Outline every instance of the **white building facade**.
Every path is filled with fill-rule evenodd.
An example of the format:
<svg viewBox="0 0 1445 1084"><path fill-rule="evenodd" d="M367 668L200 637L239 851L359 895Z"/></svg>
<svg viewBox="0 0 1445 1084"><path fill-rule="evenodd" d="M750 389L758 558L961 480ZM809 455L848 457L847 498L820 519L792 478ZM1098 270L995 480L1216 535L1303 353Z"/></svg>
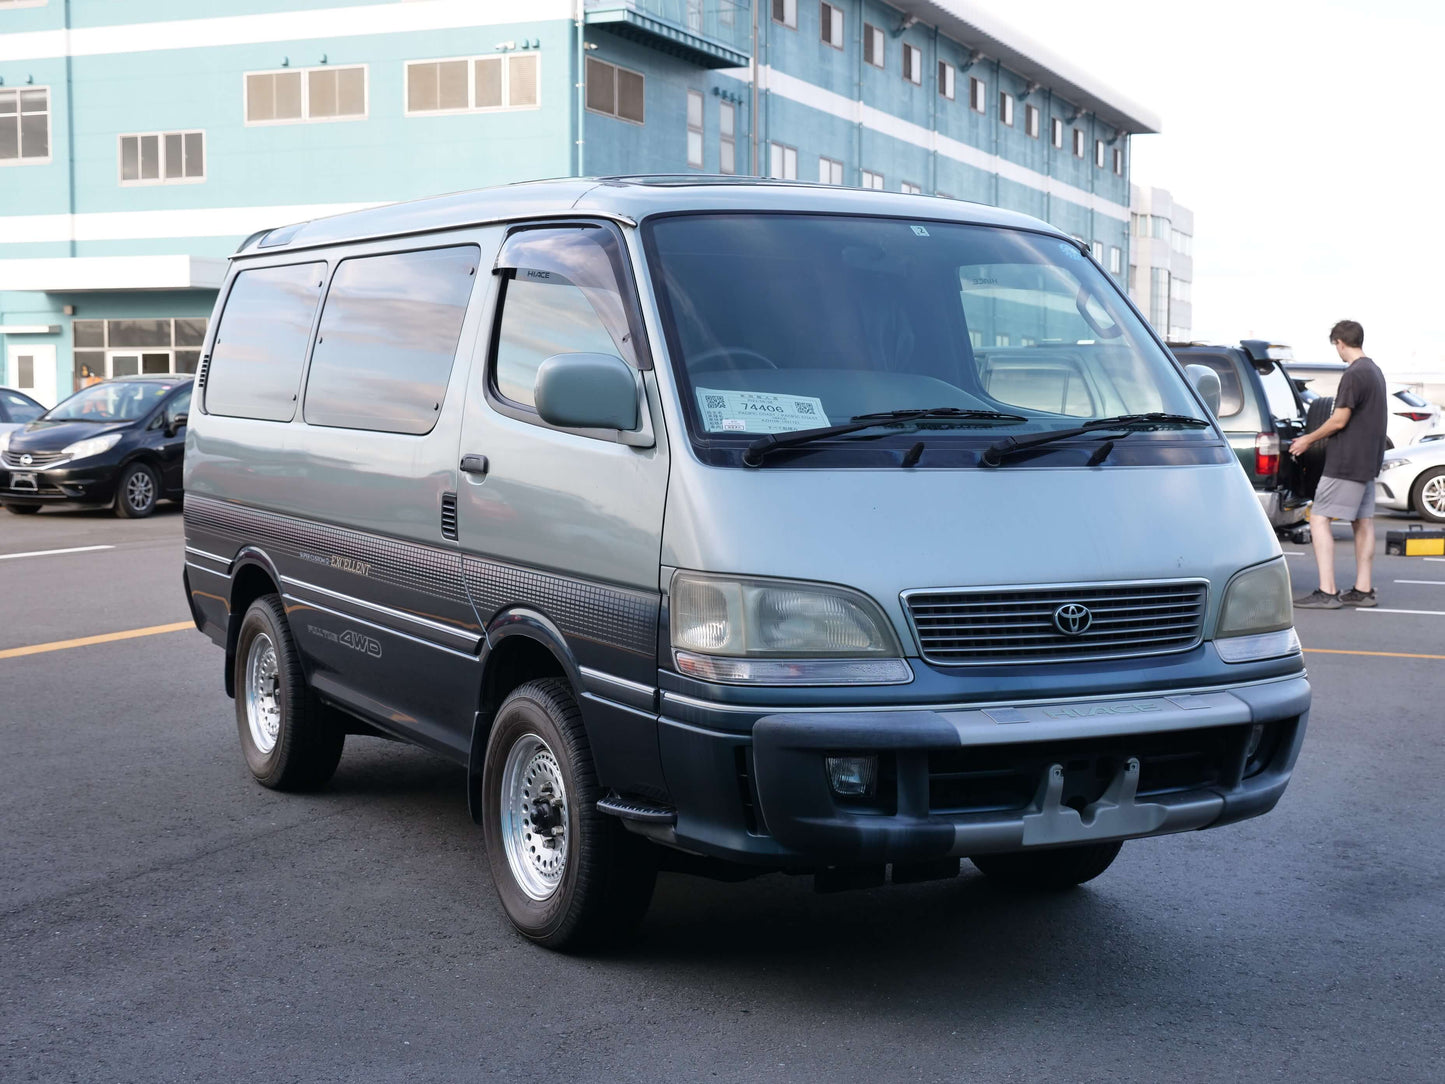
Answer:
<svg viewBox="0 0 1445 1084"><path fill-rule="evenodd" d="M1175 201L1168 190L1131 185L1128 291L1131 297L1157 331L1171 342L1186 342L1192 340L1192 284L1193 280L1192 245L1194 230L1194 212Z"/></svg>

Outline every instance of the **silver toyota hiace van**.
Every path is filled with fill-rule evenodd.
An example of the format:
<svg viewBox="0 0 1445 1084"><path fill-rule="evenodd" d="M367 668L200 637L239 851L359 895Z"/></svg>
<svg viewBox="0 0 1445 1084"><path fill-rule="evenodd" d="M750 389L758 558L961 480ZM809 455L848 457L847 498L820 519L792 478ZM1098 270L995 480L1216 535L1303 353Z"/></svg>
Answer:
<svg viewBox="0 0 1445 1084"><path fill-rule="evenodd" d="M556 948L596 943L631 928L647 907L658 867L727 876L778 870L812 874L822 889L957 876L961 859L1014 886L1064 888L1101 874L1126 839L1213 827L1265 813L1281 798L1303 738L1310 700L1280 547L1207 404L1218 379L1180 366L1082 244L1025 215L950 200L782 183L661 177L545 182L423 200L279 228L251 237L233 256L200 363L185 455L186 589L197 626L225 649L225 679L248 768L271 788L315 787L332 776L348 733L401 738L469 766L469 798L503 906L522 934Z"/></svg>

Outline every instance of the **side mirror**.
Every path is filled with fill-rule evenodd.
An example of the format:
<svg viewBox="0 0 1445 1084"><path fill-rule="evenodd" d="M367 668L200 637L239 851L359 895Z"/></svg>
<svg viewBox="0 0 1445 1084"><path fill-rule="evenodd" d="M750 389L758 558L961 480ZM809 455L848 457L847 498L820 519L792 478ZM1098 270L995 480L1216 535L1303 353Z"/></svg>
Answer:
<svg viewBox="0 0 1445 1084"><path fill-rule="evenodd" d="M188 412L181 412L172 415L168 415L166 420L165 427L167 434L173 436L182 428L188 424Z"/></svg>
<svg viewBox="0 0 1445 1084"><path fill-rule="evenodd" d="M534 389L534 400L538 414L549 424L561 427L633 431L639 427L639 398L634 370L620 358L610 354L590 353L568 353L550 356L538 368Z"/></svg>
<svg viewBox="0 0 1445 1084"><path fill-rule="evenodd" d="M1203 399L1213 415L1218 416L1221 399L1221 383L1218 375L1211 367L1198 364L1188 364L1185 368L1191 383Z"/></svg>

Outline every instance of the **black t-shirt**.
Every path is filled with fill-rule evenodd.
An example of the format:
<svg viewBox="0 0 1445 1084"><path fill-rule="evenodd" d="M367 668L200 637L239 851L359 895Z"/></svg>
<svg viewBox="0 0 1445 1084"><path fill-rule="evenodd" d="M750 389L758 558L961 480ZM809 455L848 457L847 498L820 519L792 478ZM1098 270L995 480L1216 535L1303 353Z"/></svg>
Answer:
<svg viewBox="0 0 1445 1084"><path fill-rule="evenodd" d="M1345 428L1332 436L1327 444L1323 476L1358 482L1370 482L1379 474L1386 448L1386 430L1388 417L1386 381L1382 372L1370 357L1362 356L1350 365L1343 375L1334 398L1335 408L1346 407L1352 411Z"/></svg>

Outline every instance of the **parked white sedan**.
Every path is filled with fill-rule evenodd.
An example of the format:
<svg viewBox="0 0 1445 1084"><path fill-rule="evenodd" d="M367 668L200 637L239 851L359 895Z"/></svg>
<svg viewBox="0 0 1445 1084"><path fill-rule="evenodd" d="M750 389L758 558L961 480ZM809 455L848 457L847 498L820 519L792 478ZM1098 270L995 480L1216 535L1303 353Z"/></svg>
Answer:
<svg viewBox="0 0 1445 1084"><path fill-rule="evenodd" d="M1391 383L1388 387L1388 403L1387 436L1392 447L1401 448L1421 442L1426 434L1441 430L1442 425L1442 411L1440 406L1430 402L1407 385Z"/></svg>
<svg viewBox="0 0 1445 1084"><path fill-rule="evenodd" d="M1432 440L1427 442L1391 450L1386 453L1381 473L1376 481L1376 502L1378 506L1401 511L1415 511L1428 522L1445 523L1445 440Z"/></svg>

